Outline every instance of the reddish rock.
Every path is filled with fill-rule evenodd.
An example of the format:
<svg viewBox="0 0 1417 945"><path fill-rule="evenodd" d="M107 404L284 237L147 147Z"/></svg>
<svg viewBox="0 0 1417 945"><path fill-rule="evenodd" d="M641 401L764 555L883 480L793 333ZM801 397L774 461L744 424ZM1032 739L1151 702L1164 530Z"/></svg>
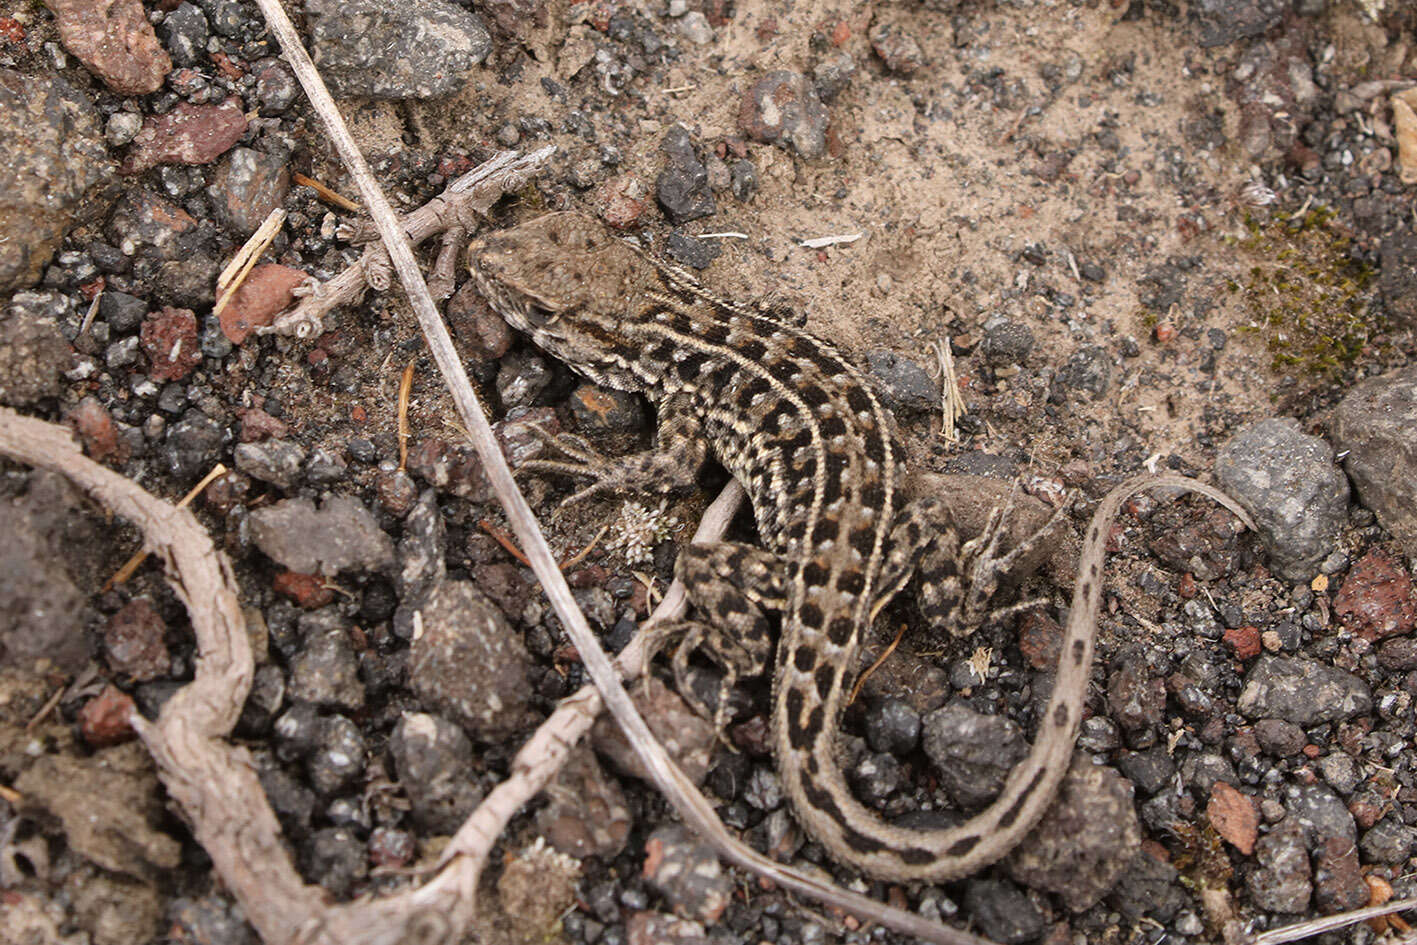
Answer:
<svg viewBox="0 0 1417 945"><path fill-rule="evenodd" d="M132 739L135 735L129 723L130 716L136 711L132 698L113 685L108 685L101 693L84 705L77 716L80 732L86 743L95 748L115 745Z"/></svg>
<svg viewBox="0 0 1417 945"><path fill-rule="evenodd" d="M259 407L251 407L241 412L241 426L238 440L243 443L255 442L270 438L284 438L288 432L288 426L282 421L270 415Z"/></svg>
<svg viewBox="0 0 1417 945"><path fill-rule="evenodd" d="M598 188L595 201L599 215L606 224L616 229L628 229L636 225L649 207L647 200L648 190L640 179L627 175L607 179Z"/></svg>
<svg viewBox="0 0 1417 945"><path fill-rule="evenodd" d="M247 130L247 123L244 113L235 101L216 105L195 105L181 101L170 113L147 118L122 166L122 173L132 175L162 164L206 165L212 162L236 144Z"/></svg>
<svg viewBox="0 0 1417 945"><path fill-rule="evenodd" d="M305 609L316 609L332 603L334 599L334 593L325 583L323 578L316 574L304 574L291 571L283 571L276 575L272 583L273 590Z"/></svg>
<svg viewBox="0 0 1417 945"><path fill-rule="evenodd" d="M484 473L481 461L470 446L449 443L437 438L428 438L418 443L409 453L407 459L407 470L443 492L447 492L473 502L485 502L490 496L490 486Z"/></svg>
<svg viewBox="0 0 1417 945"><path fill-rule="evenodd" d="M1243 854L1248 855L1253 852L1258 833L1259 813L1252 798L1243 794L1227 783L1218 781L1214 784L1206 813L1207 819L1219 835Z"/></svg>
<svg viewBox="0 0 1417 945"><path fill-rule="evenodd" d="M493 311L477 290L475 282L469 279L449 300L445 315L464 360L479 362L498 360L511 346L512 336L509 324Z"/></svg>
<svg viewBox="0 0 1417 945"><path fill-rule="evenodd" d="M263 264L255 267L221 313L219 319L223 333L234 344L240 345L258 328L270 325L276 315L295 302L294 289L310 278L306 272L277 264Z"/></svg>
<svg viewBox="0 0 1417 945"><path fill-rule="evenodd" d="M1333 611L1350 630L1370 641L1411 633L1417 623L1417 598L1412 579L1397 560L1380 548L1374 548L1362 557L1351 569L1333 602Z"/></svg>
<svg viewBox="0 0 1417 945"><path fill-rule="evenodd" d="M799 73L778 69L767 74L750 88L740 103L738 120L740 129L753 140L792 148L805 159L816 159L826 153L826 130L828 114L811 81Z"/></svg>
<svg viewBox="0 0 1417 945"><path fill-rule="evenodd" d="M165 77L172 68L171 60L156 36L140 0L45 0L45 5L52 11L62 45L113 91L121 95L139 95L151 93L161 88Z"/></svg>
<svg viewBox="0 0 1417 945"><path fill-rule="evenodd" d="M147 317L140 328L140 343L149 360L151 377L156 381L179 380L186 377L202 360L194 311L167 306Z"/></svg>
<svg viewBox="0 0 1417 945"><path fill-rule="evenodd" d="M1259 655L1262 649L1261 634L1257 627L1250 626L1224 630L1223 641L1236 657L1242 660L1251 659Z"/></svg>
<svg viewBox="0 0 1417 945"><path fill-rule="evenodd" d="M99 463L111 458L120 463L126 462L129 452L126 442L120 440L111 416L96 397L90 396L80 401L68 414L65 419L77 432L88 456Z"/></svg>
<svg viewBox="0 0 1417 945"><path fill-rule="evenodd" d="M1019 634L1019 648L1031 667L1040 670L1053 670L1057 665L1061 649L1063 632L1061 626L1048 615L1035 611L1028 614L1023 618Z"/></svg>
<svg viewBox="0 0 1417 945"><path fill-rule="evenodd" d="M1314 854L1314 905L1322 913L1331 915L1360 908L1368 903L1369 890L1360 870L1358 852L1352 839L1344 836L1328 836L1321 839Z"/></svg>
<svg viewBox="0 0 1417 945"><path fill-rule="evenodd" d="M170 668L170 657L165 641L166 624L147 598L135 598L111 617L104 633L104 646L110 668L139 682L151 680L167 674Z"/></svg>

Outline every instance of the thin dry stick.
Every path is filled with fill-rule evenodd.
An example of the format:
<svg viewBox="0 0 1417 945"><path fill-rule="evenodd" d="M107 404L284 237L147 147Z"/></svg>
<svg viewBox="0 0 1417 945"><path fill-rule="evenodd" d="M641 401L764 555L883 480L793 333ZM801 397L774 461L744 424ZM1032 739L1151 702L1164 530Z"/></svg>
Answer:
<svg viewBox="0 0 1417 945"><path fill-rule="evenodd" d="M1311 920L1268 931L1252 938L1249 945L1277 945L1309 937L1328 931L1349 926L1364 920L1411 909L1417 909L1417 897L1413 897Z"/></svg>
<svg viewBox="0 0 1417 945"><path fill-rule="evenodd" d="M578 606L509 468L424 281L400 223L375 180L278 0L257 0L261 10L364 199L427 342L493 487L544 591L607 706L655 784L685 820L731 862L770 877L784 887L921 938L947 945L978 944L985 940L928 921L785 868L733 839L718 819L714 809L671 761L639 714ZM464 856L462 860L477 860L471 873L459 873L461 886L448 902L448 886L429 893L440 897L440 916L451 930L465 929L471 920L473 887L482 859ZM347 935L366 931L346 927Z"/></svg>
<svg viewBox="0 0 1417 945"><path fill-rule="evenodd" d="M402 230L415 245L454 226L472 230L477 214L483 214L506 191L516 189L537 173L555 152L555 147L549 145L523 156L513 151L501 152L450 184L440 196L402 218ZM367 248L361 259L331 279L318 285L318 289L258 332L307 337L320 331L325 315L339 306L353 303L370 287L381 290L387 288L388 257L377 241ZM378 236L361 223L340 225L336 230L337 237L356 242L366 242Z"/></svg>

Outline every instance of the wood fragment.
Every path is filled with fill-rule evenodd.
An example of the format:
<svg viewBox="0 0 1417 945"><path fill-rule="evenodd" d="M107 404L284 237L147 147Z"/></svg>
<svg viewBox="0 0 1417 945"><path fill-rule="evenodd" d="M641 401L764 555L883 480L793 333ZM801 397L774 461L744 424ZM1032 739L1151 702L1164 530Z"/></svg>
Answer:
<svg viewBox="0 0 1417 945"><path fill-rule="evenodd" d="M322 183L297 172L292 174L292 183L298 186L304 186L314 190L319 199L349 212L359 212L361 208L357 202L346 197Z"/></svg>

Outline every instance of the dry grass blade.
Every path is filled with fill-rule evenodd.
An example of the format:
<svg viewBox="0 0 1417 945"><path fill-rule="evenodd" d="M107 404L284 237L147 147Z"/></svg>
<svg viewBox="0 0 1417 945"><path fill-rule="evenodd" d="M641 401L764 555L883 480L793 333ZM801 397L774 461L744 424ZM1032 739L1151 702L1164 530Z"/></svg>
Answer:
<svg viewBox="0 0 1417 945"><path fill-rule="evenodd" d="M1248 945L1277 945L1310 937L1328 931L1349 926L1368 919L1417 908L1417 897L1413 897L1298 923L1263 933L1250 939ZM1408 938L1403 942L1411 942L1414 938Z"/></svg>

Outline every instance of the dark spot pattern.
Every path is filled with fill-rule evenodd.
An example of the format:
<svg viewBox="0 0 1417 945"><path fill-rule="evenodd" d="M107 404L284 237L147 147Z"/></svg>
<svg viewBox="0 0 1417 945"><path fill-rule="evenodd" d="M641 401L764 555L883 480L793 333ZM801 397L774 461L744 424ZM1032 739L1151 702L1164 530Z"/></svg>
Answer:
<svg viewBox="0 0 1417 945"><path fill-rule="evenodd" d="M855 851L862 854L871 854L883 852L889 848L879 840L861 833L853 828L843 826L841 838L843 843Z"/></svg>
<svg viewBox="0 0 1417 945"><path fill-rule="evenodd" d="M971 835L960 839L950 846L946 853L947 856L956 857L962 857L972 851L981 841L983 837L976 835Z"/></svg>
<svg viewBox="0 0 1417 945"><path fill-rule="evenodd" d="M795 668L802 673L808 673L812 671L815 665L816 659L816 655L812 648L805 646L799 646L794 650L793 660Z"/></svg>
<svg viewBox="0 0 1417 945"><path fill-rule="evenodd" d="M835 667L828 665L822 665L815 671L814 680L819 697L825 701L831 693L836 683L836 672Z"/></svg>
<svg viewBox="0 0 1417 945"><path fill-rule="evenodd" d="M1002 815L999 822L1000 827L1005 828L1011 827L1017 819L1024 805L1034 793L1037 786L1046 773L1044 769L1040 768L1017 798Z"/></svg>
<svg viewBox="0 0 1417 945"><path fill-rule="evenodd" d="M828 637L833 644L839 647L845 647L850 643L855 633L855 622L849 617L841 616L833 619L828 628Z"/></svg>

